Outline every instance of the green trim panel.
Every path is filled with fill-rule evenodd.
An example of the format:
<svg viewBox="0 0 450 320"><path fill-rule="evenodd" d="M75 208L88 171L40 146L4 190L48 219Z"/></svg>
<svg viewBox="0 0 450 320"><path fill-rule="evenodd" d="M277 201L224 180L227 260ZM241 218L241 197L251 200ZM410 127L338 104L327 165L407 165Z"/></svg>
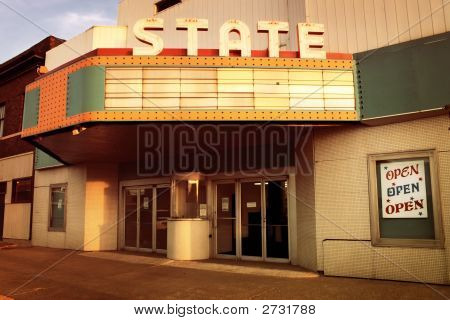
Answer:
<svg viewBox="0 0 450 320"><path fill-rule="evenodd" d="M63 166L63 164L38 148L36 148L35 157L35 169L38 170L55 167L62 166Z"/></svg>
<svg viewBox="0 0 450 320"><path fill-rule="evenodd" d="M105 66L92 66L90 67L84 68L68 75L67 98L66 113L67 117L77 115L86 112L104 111L105 101Z"/></svg>
<svg viewBox="0 0 450 320"><path fill-rule="evenodd" d="M361 102L361 119L365 120L373 118L383 117L430 110L442 108L450 104L450 87L449 82L450 58L450 32L370 51L356 54L358 78L358 91Z"/></svg>
<svg viewBox="0 0 450 320"><path fill-rule="evenodd" d="M357 115L357 119L360 120L361 118L361 107L362 105L359 90L360 92L358 80L357 63L358 62L354 61L353 64L354 85L355 99L355 103Z"/></svg>
<svg viewBox="0 0 450 320"><path fill-rule="evenodd" d="M22 124L23 129L26 129L38 126L39 116L40 94L40 88L37 88L31 91L30 91L25 94L24 110L23 119L23 126Z"/></svg>

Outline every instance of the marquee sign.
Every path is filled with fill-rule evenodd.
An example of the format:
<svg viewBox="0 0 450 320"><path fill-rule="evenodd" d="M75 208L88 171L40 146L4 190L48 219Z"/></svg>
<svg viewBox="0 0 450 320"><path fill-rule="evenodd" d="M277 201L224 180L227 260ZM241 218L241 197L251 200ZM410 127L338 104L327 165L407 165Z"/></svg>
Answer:
<svg viewBox="0 0 450 320"><path fill-rule="evenodd" d="M158 17L142 19L132 23L131 34L139 40L133 49L128 35L128 26L94 27L47 53L46 64L50 71L27 87L27 93L25 119L29 118L21 136L26 137L87 122L115 121L247 121L355 121L359 119L355 94L354 62L350 54L327 53L324 49L324 25L303 23L296 24L299 52L280 51L280 33L290 32L290 23L278 21L258 21L255 25L258 31L267 34L268 47L267 54L260 50L252 50L251 28L242 21L234 19L226 21L219 29L218 36L220 40L219 50L209 48L199 49L199 39L210 26L208 19L186 18L176 19L176 27L181 37L186 36L187 51L179 48L165 48L163 34L154 31L165 29L164 20Z"/></svg>
<svg viewBox="0 0 450 320"><path fill-rule="evenodd" d="M233 19L224 23L220 29L220 55L225 57L230 56L230 51L239 51L242 57L251 57L251 43L250 28L242 21ZM164 30L164 20L160 18L149 18L137 21L133 29L135 37L142 42L149 45L145 47L137 47L133 49L133 54L140 56L155 56L161 53L164 48L164 40L158 35L150 31L153 30ZM297 24L298 34L298 41L300 54L300 58L307 59L326 59L326 52L322 50L324 43L324 25L320 24L302 23ZM187 47L189 56L198 56L198 35L199 31L208 31L208 19L186 18L176 20L177 30L187 30ZM258 32L264 32L268 33L269 49L269 57L275 58L280 56L280 45L279 34L289 32L289 23L276 21L258 21ZM230 40L230 33L235 32L239 35L239 39Z"/></svg>
<svg viewBox="0 0 450 320"><path fill-rule="evenodd" d="M399 162L381 163L380 173L381 184L382 218L428 218L427 199L427 192L425 166L425 160L409 160Z"/></svg>

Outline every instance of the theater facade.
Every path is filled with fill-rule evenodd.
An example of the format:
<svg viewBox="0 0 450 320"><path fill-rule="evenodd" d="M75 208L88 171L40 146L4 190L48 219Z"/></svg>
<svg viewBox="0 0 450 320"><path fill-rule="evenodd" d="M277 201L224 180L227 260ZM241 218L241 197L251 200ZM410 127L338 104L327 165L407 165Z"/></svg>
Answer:
<svg viewBox="0 0 450 320"><path fill-rule="evenodd" d="M370 24L360 25L358 6L345 7L346 22L319 13L332 5L337 13L339 1L329 1L324 9L315 6L313 1L258 1L258 7L245 0L232 7L225 1L161 1L127 0L120 2L117 26L92 28L47 53L46 66L49 71L27 87L22 138L37 146L32 229L33 245L89 251L126 250L161 253L178 260L198 260L212 258L252 260L294 264L329 275L449 284L450 197L449 80L448 76L450 45L447 7L442 7L442 18L433 14L433 32L421 27L420 36L409 31L406 39L397 28L395 41L391 41L391 20L375 33L386 37L374 39ZM396 22L401 21L402 10L398 7Z"/></svg>

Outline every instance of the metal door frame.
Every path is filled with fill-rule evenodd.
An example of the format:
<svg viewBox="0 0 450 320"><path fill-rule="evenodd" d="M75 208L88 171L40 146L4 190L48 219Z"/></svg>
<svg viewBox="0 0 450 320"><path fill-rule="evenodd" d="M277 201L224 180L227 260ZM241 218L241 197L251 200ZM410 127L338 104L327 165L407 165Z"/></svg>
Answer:
<svg viewBox="0 0 450 320"><path fill-rule="evenodd" d="M128 247L125 243L123 249L130 251L153 252L153 248L149 249L150 248L140 248L140 222L141 204L140 206L141 201L141 197L143 190L149 189L153 190L153 186L137 186L135 187L125 187L123 191L124 193L124 206L123 210L125 211L126 199L126 192L130 190L134 190L137 192L136 211L136 216L137 214L136 221L136 247ZM124 225L126 225L126 218L124 221ZM153 215L153 207L152 209L152 217ZM152 240L152 248L153 246L153 238ZM153 236L153 229L152 231L152 238ZM152 230L154 227L152 224ZM124 237L125 239L125 234Z"/></svg>
<svg viewBox="0 0 450 320"><path fill-rule="evenodd" d="M152 238L153 244L153 252L162 253L167 253L167 249L158 249L157 246L157 228L156 230L157 224L157 190L160 189L168 189L170 194L170 198L169 209L170 217L172 214L172 191L171 184L160 184L158 185L154 185L153 188L153 235L152 233L153 239Z"/></svg>
<svg viewBox="0 0 450 320"><path fill-rule="evenodd" d="M136 247L130 247L126 246L125 241L122 248L128 251L150 252L165 253L167 252L167 250L161 249L157 249L157 232L156 228L157 216L157 189L167 188L171 193L171 189L169 184L161 184L157 185L128 186L123 188L123 203L122 210L125 217L126 192L130 190L136 190L137 194L137 201L136 206L137 210L136 233ZM140 231L141 201L141 197L145 189L146 190L151 190L152 190L151 194L152 198L152 248L140 248ZM126 219L124 219L123 238L125 239L125 231ZM171 212L171 207L169 208L170 212Z"/></svg>
<svg viewBox="0 0 450 320"><path fill-rule="evenodd" d="M238 181L239 187L239 195L238 193L239 201L239 214L240 220L239 229L240 249L240 253L241 253L239 258L246 261L264 261L265 243L265 234L264 230L265 220L265 214L264 191L264 179L260 178L250 178L246 179L242 179ZM260 183L261 185L260 191L261 211L261 256L247 256L243 255L242 250L242 210L241 212L242 206L242 192L241 188L243 183Z"/></svg>
<svg viewBox="0 0 450 320"><path fill-rule="evenodd" d="M274 177L264 178L254 178L229 180L219 180L214 182L214 197L213 201L214 205L214 222L213 227L214 235L214 253L215 257L225 259L238 259L248 261L264 261L278 263L289 263L291 260L291 242L290 227L291 229L289 198L289 177L283 176ZM266 192L266 183L272 181L285 181L288 185L286 192L287 199L288 239L288 252L289 256L287 259L281 258L271 258L267 256L267 223ZM261 183L261 221L262 243L262 253L261 257L243 256L242 251L241 204L242 203L241 184L246 182L250 182ZM218 254L217 229L218 229L217 220L217 209L218 199L217 186L221 184L230 184L235 183L236 202L235 206L236 214L235 224L236 232L236 255L230 255Z"/></svg>
<svg viewBox="0 0 450 320"><path fill-rule="evenodd" d="M264 244L265 248L264 255L264 261L270 262L281 263L286 263L291 261L291 248L290 225L290 217L289 194L289 177L281 176L283 177L273 177L264 179L264 186L263 190L264 202L264 234L265 240ZM286 208L287 210L287 216L288 238L288 259L282 258L271 258L267 256L267 219L266 196L265 183L272 181L285 181L287 184L286 190L287 204Z"/></svg>
<svg viewBox="0 0 450 320"><path fill-rule="evenodd" d="M240 243L241 241L239 236L238 225L240 225L240 217L238 209L239 202L238 199L238 182L235 180L222 180L214 182L213 186L214 190L213 209L214 214L213 215L214 244L214 255L219 258L224 259L237 259L240 255ZM235 188L235 211L236 215L235 219L236 244L236 249L235 247L236 254L234 255L218 254L218 243L217 238L218 234L217 229L218 231L218 224L217 207L219 203L218 200L218 194L217 190L219 185L224 185L227 184L233 184Z"/></svg>

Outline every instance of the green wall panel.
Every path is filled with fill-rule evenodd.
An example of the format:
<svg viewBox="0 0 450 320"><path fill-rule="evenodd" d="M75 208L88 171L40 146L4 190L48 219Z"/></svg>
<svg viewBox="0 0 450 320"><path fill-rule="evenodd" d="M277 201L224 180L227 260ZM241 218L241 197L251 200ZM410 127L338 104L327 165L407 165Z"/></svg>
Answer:
<svg viewBox="0 0 450 320"><path fill-rule="evenodd" d="M77 71L69 75L68 79L67 94L67 100L66 113L68 117L80 114L81 113L95 111L103 111L105 103L105 67L97 66L92 66Z"/></svg>
<svg viewBox="0 0 450 320"><path fill-rule="evenodd" d="M41 150L36 148L35 157L35 170L39 170L52 167L63 166L63 164L46 153Z"/></svg>
<svg viewBox="0 0 450 320"><path fill-rule="evenodd" d="M442 34L370 51L356 54L358 78L359 94L361 105L361 117L364 121L368 119L443 108L450 103L450 82L449 78L450 64L450 33Z"/></svg>
<svg viewBox="0 0 450 320"><path fill-rule="evenodd" d="M33 90L26 93L25 96L24 108L23 119L23 129L26 129L38 126L39 114L40 92L39 88Z"/></svg>

